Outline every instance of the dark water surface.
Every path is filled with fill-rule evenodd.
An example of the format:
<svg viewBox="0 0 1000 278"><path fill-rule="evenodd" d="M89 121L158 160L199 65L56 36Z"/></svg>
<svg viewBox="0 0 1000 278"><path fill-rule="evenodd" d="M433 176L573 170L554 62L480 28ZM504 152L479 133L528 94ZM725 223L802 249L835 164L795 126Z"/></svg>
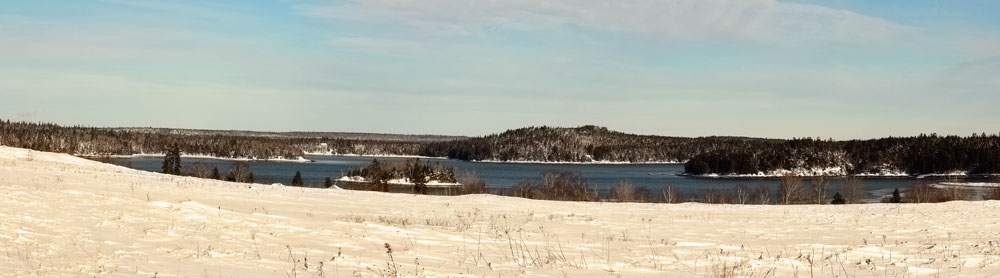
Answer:
<svg viewBox="0 0 1000 278"><path fill-rule="evenodd" d="M636 186L645 186L656 194L665 186L673 186L686 195L700 194L705 188L730 189L742 183L753 189L760 184L768 185L773 195L778 185L778 179L752 178L696 178L680 176L683 171L683 164L532 164L510 163L481 163L442 159L421 158L422 161L439 162L446 167L455 167L457 172L472 171L488 184L489 188L502 188L509 187L525 179L537 180L541 173L550 170L564 170L580 173L591 186L606 194L610 186L620 181L627 181ZM306 184L312 186L320 186L326 177L337 178L350 169L356 169L376 158L372 157L307 155L306 158L314 162L248 161L257 183L276 183L289 184L296 171L300 171ZM877 200L890 193L895 188L905 189L912 183L918 181L936 181L932 179L897 178L866 178L864 182L868 191L868 200ZM130 164L133 168L160 173L163 157L132 157L116 159L115 163L122 165ZM190 158L182 158L182 164L184 168L197 161L218 167L224 177L233 162L225 160ZM844 179L836 178L831 181L829 197L843 183ZM404 161L408 158L376 157L381 161ZM968 181L981 181L975 179Z"/></svg>

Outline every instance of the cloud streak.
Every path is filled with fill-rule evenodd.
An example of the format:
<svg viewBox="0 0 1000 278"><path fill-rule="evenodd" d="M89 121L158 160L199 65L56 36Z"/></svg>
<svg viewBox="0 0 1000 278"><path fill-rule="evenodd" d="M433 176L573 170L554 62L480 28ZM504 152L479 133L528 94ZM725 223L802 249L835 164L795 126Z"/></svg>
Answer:
<svg viewBox="0 0 1000 278"><path fill-rule="evenodd" d="M450 0L359 0L355 2L305 6L298 8L305 14L316 17L373 22L393 22L437 34L481 34L491 29L530 30L580 27L610 32L647 36L668 41L689 40L728 39L766 43L774 43L794 41L867 43L887 40L913 32L911 28L876 17L813 5L780 2L772 0L623 0L613 1L567 0L539 1L533 0L481 1Z"/></svg>

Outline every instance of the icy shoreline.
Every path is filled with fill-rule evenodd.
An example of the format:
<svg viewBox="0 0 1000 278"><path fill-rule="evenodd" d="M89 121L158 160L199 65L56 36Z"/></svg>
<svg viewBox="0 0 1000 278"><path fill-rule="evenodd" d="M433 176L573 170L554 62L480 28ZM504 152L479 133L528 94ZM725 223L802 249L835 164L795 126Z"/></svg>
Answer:
<svg viewBox="0 0 1000 278"><path fill-rule="evenodd" d="M777 170L769 172L759 172L755 174L709 174L695 175L684 173L679 175L694 178L718 178L722 179L729 178L779 178L788 175L793 175L801 177L845 177L849 176L841 167L831 167L829 168L801 169L789 170ZM1000 176L995 174L991 175L985 174L970 174L965 171L954 171L946 173L911 175L899 170L886 170L880 173L869 173L855 174L854 177L875 178L912 178L921 179L925 178L946 177L968 178L969 177L985 177Z"/></svg>
<svg viewBox="0 0 1000 278"><path fill-rule="evenodd" d="M230 161L263 161L284 162L307 163L312 162L312 161L303 157L299 157L298 159L270 158L266 158L262 159L254 157L255 158L246 158L244 157L238 158L220 157L208 155L194 154L182 154L181 157L183 159L187 158L200 159L225 160ZM148 157L164 157L166 154L134 154L130 155L111 155L108 157L117 158L125 158Z"/></svg>
<svg viewBox="0 0 1000 278"><path fill-rule="evenodd" d="M357 154L343 154L327 152L305 152L304 155L323 156L335 156L346 157L367 157L382 158L380 157L389 158L412 158L435 159L440 159L447 160L450 158L444 157L435 157L415 155L404 155L382 154L367 154L363 155Z"/></svg>
<svg viewBox="0 0 1000 278"><path fill-rule="evenodd" d="M590 165L644 165L667 164L682 164L685 162L673 161L663 161L641 162L612 161L596 161L584 162L562 161L537 161L533 160L517 161L486 160L474 160L468 162L481 163L513 164L567 164Z"/></svg>
<svg viewBox="0 0 1000 278"><path fill-rule="evenodd" d="M456 183L443 182L435 180L430 180L425 184L429 187L455 187L460 186L463 184L455 182ZM343 176L335 181L358 183L371 183L364 178L359 176ZM387 181L388 184L399 185L414 186L415 184L411 182L408 178L403 178L401 179L392 179Z"/></svg>

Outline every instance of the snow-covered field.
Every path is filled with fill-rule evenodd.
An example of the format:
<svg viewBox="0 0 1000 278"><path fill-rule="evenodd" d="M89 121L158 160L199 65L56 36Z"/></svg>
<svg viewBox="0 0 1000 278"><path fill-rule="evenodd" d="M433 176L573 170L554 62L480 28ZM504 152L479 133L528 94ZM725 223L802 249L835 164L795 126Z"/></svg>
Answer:
<svg viewBox="0 0 1000 278"><path fill-rule="evenodd" d="M739 205L582 203L539 201L484 195L444 197L231 183L142 172L63 155L0 147L0 276L135 277L373 277L385 276L424 277L767 277L990 277L1000 272L1000 202L953 202L938 204L877 204L838 206L743 206Z"/></svg>

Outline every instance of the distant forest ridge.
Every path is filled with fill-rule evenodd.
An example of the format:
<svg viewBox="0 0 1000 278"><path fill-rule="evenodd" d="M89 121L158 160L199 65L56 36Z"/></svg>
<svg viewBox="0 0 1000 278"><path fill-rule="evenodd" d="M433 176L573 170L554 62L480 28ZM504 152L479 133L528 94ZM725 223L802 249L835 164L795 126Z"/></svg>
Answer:
<svg viewBox="0 0 1000 278"><path fill-rule="evenodd" d="M789 140L741 137L676 137L628 134L594 126L570 128L541 126L515 129L496 134L471 138L447 136L405 135L361 135L351 138L349 133L300 132L287 133L141 128L113 128L67 127L43 123L0 121L0 144L37 150L85 155L161 154L170 146L176 145L186 154L206 155L223 158L276 159L297 159L306 154L398 155L416 155L476 161L521 162L616 162L639 163L670 162L685 163L686 174L695 175L710 175L777 176L791 173L801 175L856 175L889 176L940 174L963 174L980 175L1000 173L1000 135L976 134L968 137L928 135L845 141L823 140L809 138Z"/></svg>
<svg viewBox="0 0 1000 278"><path fill-rule="evenodd" d="M269 132L237 130L215 130L193 129L161 128L145 127L121 127L117 128L102 128L106 130L145 133L153 133L183 135L212 135L256 137L295 138L322 138L335 139L358 140L396 141L413 142L428 142L447 141L465 139L469 138L464 136L432 135L391 134L377 133L345 132L305 132L301 131L283 132Z"/></svg>

